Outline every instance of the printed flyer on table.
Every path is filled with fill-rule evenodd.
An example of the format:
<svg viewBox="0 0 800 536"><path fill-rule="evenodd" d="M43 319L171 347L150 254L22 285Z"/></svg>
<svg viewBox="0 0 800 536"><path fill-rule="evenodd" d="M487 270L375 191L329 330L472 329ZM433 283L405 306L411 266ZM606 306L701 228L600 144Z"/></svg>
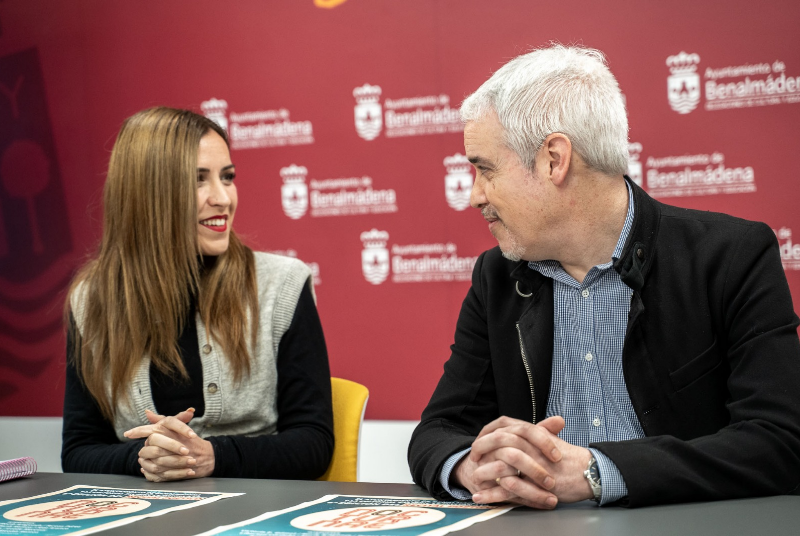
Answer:
<svg viewBox="0 0 800 536"><path fill-rule="evenodd" d="M242 493L196 492L110 488L78 485L65 489L32 497L0 502L0 535L21 534L42 536L83 535L89 534L178 510L191 508L229 497L238 496Z"/></svg>
<svg viewBox="0 0 800 536"><path fill-rule="evenodd" d="M294 535L317 536L327 534L342 536L366 533L377 536L440 536L498 516L512 509L514 505L481 505L468 502L443 502L428 498L337 495L327 495L319 499L275 512L270 512L243 522L218 528L198 535L285 536Z"/></svg>

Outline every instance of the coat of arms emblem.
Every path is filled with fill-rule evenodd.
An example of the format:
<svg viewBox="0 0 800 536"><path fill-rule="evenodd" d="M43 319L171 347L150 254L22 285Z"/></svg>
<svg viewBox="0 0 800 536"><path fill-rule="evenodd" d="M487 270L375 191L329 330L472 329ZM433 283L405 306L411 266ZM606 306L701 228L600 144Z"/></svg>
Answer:
<svg viewBox="0 0 800 536"><path fill-rule="evenodd" d="M443 162L448 172L445 178L445 194L448 205L459 212L465 209L469 206L471 192L473 184L473 176L470 164L466 156L457 153L452 156L446 157Z"/></svg>
<svg viewBox="0 0 800 536"><path fill-rule="evenodd" d="M219 125L223 130L228 131L228 124L227 113L228 103L224 100L213 98L209 100L201 103L200 108L205 116Z"/></svg>
<svg viewBox="0 0 800 536"><path fill-rule="evenodd" d="M677 55L668 57L666 63L672 73L668 78L668 97L671 108L681 114L687 114L696 108L699 102L701 93L700 84L700 78L696 71L700 58L698 54L690 54L682 51Z"/></svg>
<svg viewBox="0 0 800 536"><path fill-rule="evenodd" d="M305 215L308 207L308 189L305 181L308 171L306 167L293 164L291 166L285 167L280 170L280 174L284 181L284 183L281 188L281 200L283 209L286 215L292 219L298 219Z"/></svg>
<svg viewBox="0 0 800 536"><path fill-rule="evenodd" d="M362 252L362 271L366 280L372 284L377 285L385 281L389 273L389 253L386 246L389 236L388 232L384 231L379 231L373 228L371 231L362 233L360 237L364 245Z"/></svg>
<svg viewBox="0 0 800 536"><path fill-rule="evenodd" d="M366 84L353 90L353 94L357 103L354 110L356 130L359 136L368 141L375 139L381 132L383 125L382 108L379 101L382 89L378 86L373 86Z"/></svg>

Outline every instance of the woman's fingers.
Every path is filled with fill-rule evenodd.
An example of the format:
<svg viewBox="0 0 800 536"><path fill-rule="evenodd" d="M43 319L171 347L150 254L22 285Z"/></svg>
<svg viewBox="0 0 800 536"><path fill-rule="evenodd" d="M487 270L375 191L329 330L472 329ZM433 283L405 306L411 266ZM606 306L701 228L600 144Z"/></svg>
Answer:
<svg viewBox="0 0 800 536"><path fill-rule="evenodd" d="M196 438L197 434L187 424L176 417L166 417L157 423L158 426L187 438L192 439ZM186 411L181 413L187 413Z"/></svg>
<svg viewBox="0 0 800 536"><path fill-rule="evenodd" d="M145 415L148 420L151 424L155 424L162 420L165 417L162 415L160 415L148 409L145 410Z"/></svg>
<svg viewBox="0 0 800 536"><path fill-rule="evenodd" d="M154 433L148 437L145 443L145 447L159 447L164 450L169 452L170 455L188 455L191 451L180 440L180 438L175 438L164 435L160 433Z"/></svg>
<svg viewBox="0 0 800 536"><path fill-rule="evenodd" d="M142 468L141 471L148 481L157 482L180 480L191 478L195 476L194 470L190 469L171 470L160 473L151 473Z"/></svg>
<svg viewBox="0 0 800 536"><path fill-rule="evenodd" d="M174 417L184 423L187 423L194 417L195 409L196 408L190 407L185 410L175 415ZM168 417L158 414L151 410L145 409L145 414L147 418L151 424L155 424Z"/></svg>
<svg viewBox="0 0 800 536"><path fill-rule="evenodd" d="M161 458L170 456L174 456L177 454L157 446L147 446L147 445L140 449L138 454L140 458L151 459ZM189 452L187 448L185 452L181 451L179 454L183 456L188 456Z"/></svg>
<svg viewBox="0 0 800 536"><path fill-rule="evenodd" d="M130 439L134 439L147 437L155 433L160 433L167 435L174 433L187 438L192 439L197 437L196 433L187 424L194 416L195 409L191 407L186 410L179 413L175 416L166 417L148 409L145 410L145 415L150 424L136 427L126 431L123 435Z"/></svg>
<svg viewBox="0 0 800 536"><path fill-rule="evenodd" d="M161 474L171 470L180 469L194 469L193 466L197 463L195 459L191 457L173 456L166 456L152 459L139 457L138 461L141 467L147 471L154 474Z"/></svg>
<svg viewBox="0 0 800 536"><path fill-rule="evenodd" d="M148 437L156 431L155 425L151 424L152 425L145 425L133 428L129 430L125 431L123 435L127 438L132 439L144 438Z"/></svg>
<svg viewBox="0 0 800 536"><path fill-rule="evenodd" d="M166 417L154 424L144 425L126 431L123 435L130 439L145 438L155 434L160 434L169 437L193 439L197 438L197 434L185 423L174 417Z"/></svg>
<svg viewBox="0 0 800 536"><path fill-rule="evenodd" d="M186 410L177 414L175 418L187 424L194 416L195 408L191 407Z"/></svg>

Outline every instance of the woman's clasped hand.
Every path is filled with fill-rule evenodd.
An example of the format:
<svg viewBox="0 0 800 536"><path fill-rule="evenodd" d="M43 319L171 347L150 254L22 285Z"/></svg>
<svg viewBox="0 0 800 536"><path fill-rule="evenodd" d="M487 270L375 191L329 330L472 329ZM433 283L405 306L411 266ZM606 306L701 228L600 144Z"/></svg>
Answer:
<svg viewBox="0 0 800 536"><path fill-rule="evenodd" d="M190 408L174 416L163 416L149 410L145 412L150 424L132 428L124 433L125 438L134 439L145 438L144 446L139 451L138 461L141 466L141 472L149 480L155 482L205 477L213 473L215 459L212 443L199 437L187 424L194 416L194 408Z"/></svg>

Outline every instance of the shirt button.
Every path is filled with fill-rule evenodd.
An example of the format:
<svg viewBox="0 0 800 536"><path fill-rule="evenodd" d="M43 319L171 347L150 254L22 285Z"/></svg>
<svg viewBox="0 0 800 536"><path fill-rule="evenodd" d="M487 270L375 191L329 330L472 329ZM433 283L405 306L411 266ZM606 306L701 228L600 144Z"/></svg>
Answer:
<svg viewBox="0 0 800 536"><path fill-rule="evenodd" d="M218 387L217 384L213 383L210 383L208 386L208 392L210 392L212 394L216 393L218 391Z"/></svg>
<svg viewBox="0 0 800 536"><path fill-rule="evenodd" d="M596 418L593 419L592 423L595 427L599 427L601 424L601 423L600 419L596 417Z"/></svg>
<svg viewBox="0 0 800 536"><path fill-rule="evenodd" d="M593 357L591 353L587 353L585 356L585 360L588 362L592 361Z"/></svg>
<svg viewBox="0 0 800 536"><path fill-rule="evenodd" d="M212 348L209 344L205 344L202 348L202 350L204 354L208 354L211 352Z"/></svg>
<svg viewBox="0 0 800 536"><path fill-rule="evenodd" d="M588 289L584 289L581 293L582 297L587 298L589 297L589 291Z"/></svg>

